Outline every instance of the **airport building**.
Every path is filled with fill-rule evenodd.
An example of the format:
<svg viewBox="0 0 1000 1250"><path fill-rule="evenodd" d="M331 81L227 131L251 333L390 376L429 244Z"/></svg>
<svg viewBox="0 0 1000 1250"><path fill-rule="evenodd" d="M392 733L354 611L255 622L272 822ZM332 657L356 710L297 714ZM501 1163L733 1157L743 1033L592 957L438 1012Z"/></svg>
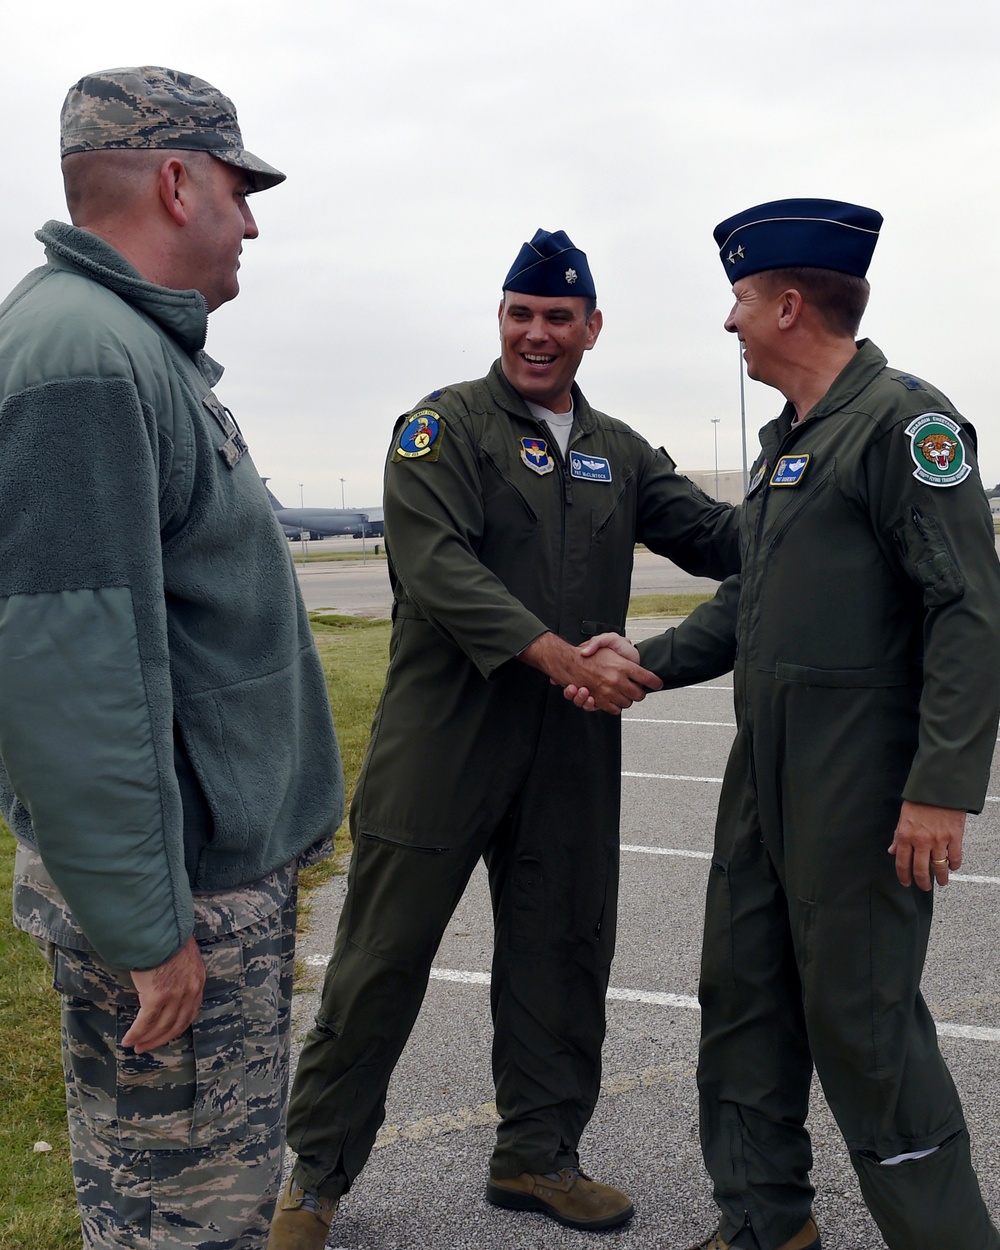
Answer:
<svg viewBox="0 0 1000 1250"><path fill-rule="evenodd" d="M679 468L679 472L688 477L710 496L721 501L735 504L742 502L745 495L743 474L742 470L719 470L717 474L715 469L699 470Z"/></svg>

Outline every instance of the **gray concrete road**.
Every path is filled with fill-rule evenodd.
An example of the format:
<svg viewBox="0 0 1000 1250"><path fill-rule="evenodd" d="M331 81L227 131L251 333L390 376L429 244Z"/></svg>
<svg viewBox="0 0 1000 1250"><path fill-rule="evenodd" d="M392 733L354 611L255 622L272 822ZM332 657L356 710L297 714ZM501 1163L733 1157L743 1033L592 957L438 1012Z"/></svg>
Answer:
<svg viewBox="0 0 1000 1250"><path fill-rule="evenodd" d="M353 561L320 561L297 565L300 586L308 610L329 610L347 614L388 616L391 600L386 560L371 558L366 565ZM636 553L632 584L633 594L679 592L714 591L717 584L709 579L692 577L670 562L647 551ZM309 543L312 552L324 549L358 551L359 544L350 540L328 540L322 544Z"/></svg>
<svg viewBox="0 0 1000 1250"><path fill-rule="evenodd" d="M715 1213L699 1153L694 1079L698 1029L696 982L703 894L720 780L734 728L730 679L651 697L624 716L621 919L608 1011L604 1093L582 1144L584 1166L596 1177L621 1185L632 1195L638 1214L626 1229L599 1235L571 1233L542 1216L496 1211L482 1197L493 1133L488 986L492 928L485 879L477 874L447 930L421 1016L390 1088L386 1122L371 1160L334 1220L328 1246L348 1250L580 1250L584 1247L627 1247L631 1250L684 1250L714 1229ZM994 1214L1000 1217L1000 1141L997 1137L997 1061L1000 1050L1000 973L997 969L997 905L1000 900L1000 771L995 768L986 813L971 820L963 872L939 894L925 992L942 1032L942 1044L965 1103L984 1192ZM846 1150L817 1088L810 1121L815 1153L816 1208L826 1250L874 1250L882 1243L861 1201ZM331 948L345 883L341 877L326 887L314 905L312 930L302 943L302 956L319 982ZM301 1038L316 1007L316 993L306 991L295 998L295 1033ZM633 637L645 636L656 623L630 622Z"/></svg>
<svg viewBox="0 0 1000 1250"><path fill-rule="evenodd" d="M299 580L307 608L311 610L330 610L347 614L388 616L391 602L386 560L373 558L365 565L353 561L321 562L298 565ZM713 592L717 585L709 579L692 577L672 563L644 549L636 553L632 581L632 594ZM336 539L307 544L313 553L326 550L358 553L360 545L355 539ZM1000 537L997 541L1000 552Z"/></svg>

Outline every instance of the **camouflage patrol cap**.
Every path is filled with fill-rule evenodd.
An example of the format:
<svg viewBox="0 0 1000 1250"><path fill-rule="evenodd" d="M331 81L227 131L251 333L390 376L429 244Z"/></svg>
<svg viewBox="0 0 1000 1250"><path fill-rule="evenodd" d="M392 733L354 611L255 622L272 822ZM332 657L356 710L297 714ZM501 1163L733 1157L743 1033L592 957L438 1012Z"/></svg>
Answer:
<svg viewBox="0 0 1000 1250"><path fill-rule="evenodd" d="M171 149L206 151L221 161L253 173L255 190L269 189L284 180L286 175L244 149L235 107L229 98L201 78L168 68L147 66L105 70L84 77L70 89L61 112L61 157L78 152L108 149Z"/></svg>

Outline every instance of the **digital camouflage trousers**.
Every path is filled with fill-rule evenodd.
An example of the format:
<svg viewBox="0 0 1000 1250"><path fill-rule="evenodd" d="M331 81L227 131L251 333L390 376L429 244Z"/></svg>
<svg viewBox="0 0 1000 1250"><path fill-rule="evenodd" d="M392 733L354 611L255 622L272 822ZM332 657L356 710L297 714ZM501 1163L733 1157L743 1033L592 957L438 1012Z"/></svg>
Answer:
<svg viewBox="0 0 1000 1250"><path fill-rule="evenodd" d="M196 935L207 973L203 1005L193 1026L171 1044L144 1055L122 1048L119 1042L137 1013L138 1000L129 978L107 966L92 952L39 942L52 966L54 985L62 997L62 1043L72 1161L85 1250L263 1250L280 1179L289 1060L290 1004L294 957L296 894L294 874L285 872L247 889L196 900ZM27 886L20 881L22 905Z"/></svg>

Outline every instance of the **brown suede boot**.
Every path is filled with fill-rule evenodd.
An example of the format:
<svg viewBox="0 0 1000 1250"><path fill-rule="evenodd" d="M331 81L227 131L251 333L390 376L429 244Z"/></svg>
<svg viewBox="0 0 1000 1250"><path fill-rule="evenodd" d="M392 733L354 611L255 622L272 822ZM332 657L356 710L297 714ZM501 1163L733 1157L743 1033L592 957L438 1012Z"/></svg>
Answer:
<svg viewBox="0 0 1000 1250"><path fill-rule="evenodd" d="M336 1211L339 1200L326 1198L304 1191L291 1177L277 1201L267 1243L266 1250L322 1250L325 1245L331 1222Z"/></svg>
<svg viewBox="0 0 1000 1250"><path fill-rule="evenodd" d="M810 1217L799 1232L780 1246L777 1250L821 1250L821 1243L818 1228L814 1220ZM694 1246L690 1250L732 1250L730 1244L717 1232L710 1237Z"/></svg>
<svg viewBox="0 0 1000 1250"><path fill-rule="evenodd" d="M617 1189L593 1181L577 1168L564 1168L557 1172L542 1174L525 1173L513 1178L489 1179L486 1190L487 1201L497 1206L513 1210L542 1212L567 1227L585 1230L607 1229L622 1224L632 1217L635 1210L627 1195Z"/></svg>

